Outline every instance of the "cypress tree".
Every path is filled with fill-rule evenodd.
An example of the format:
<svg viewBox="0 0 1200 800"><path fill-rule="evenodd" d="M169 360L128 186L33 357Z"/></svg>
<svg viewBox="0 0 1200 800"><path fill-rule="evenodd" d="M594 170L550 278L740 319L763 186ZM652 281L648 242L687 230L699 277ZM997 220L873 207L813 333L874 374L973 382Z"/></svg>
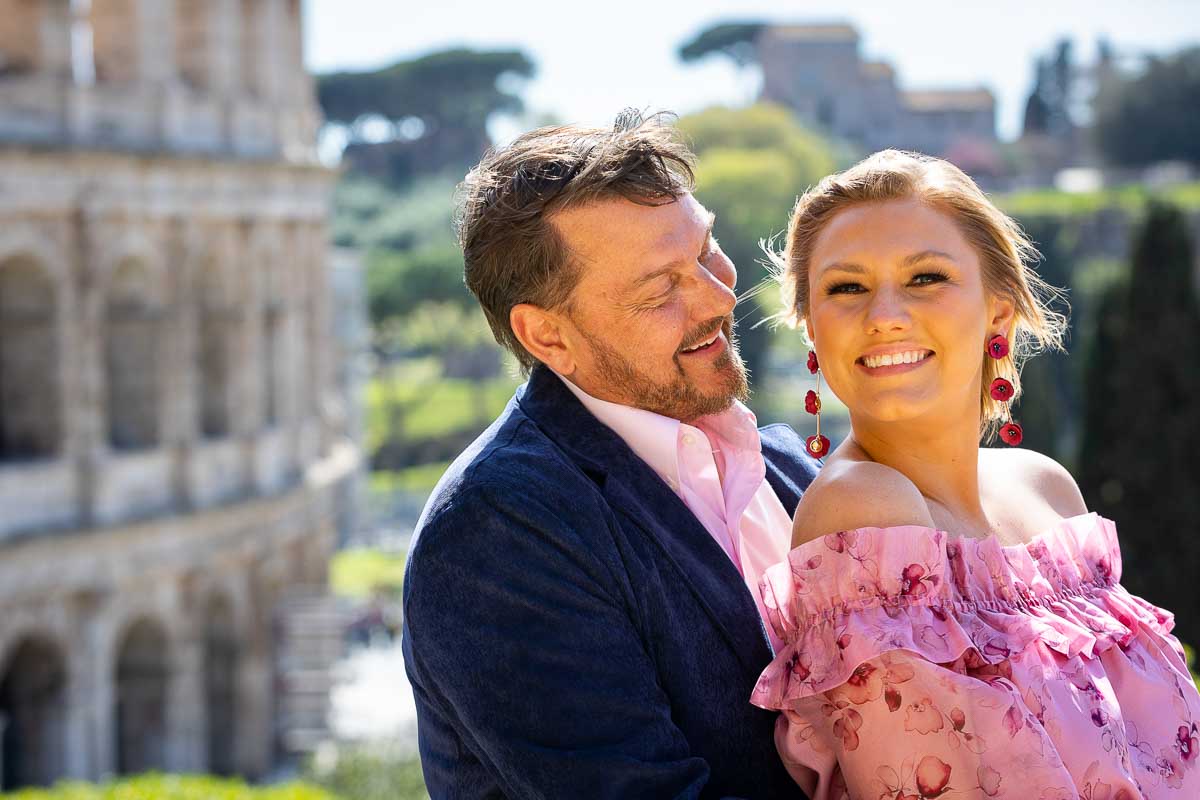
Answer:
<svg viewBox="0 0 1200 800"><path fill-rule="evenodd" d="M1195 571L1200 565L1200 419L1197 409L1200 398L1200 310L1193 274L1193 251L1183 214L1173 207L1153 202L1135 239L1127 284L1110 287L1101 302L1098 326L1086 370L1086 410L1080 457L1080 485L1090 508L1117 522L1124 559L1123 584L1131 591L1176 613L1176 634L1185 641L1200 645L1200 598Z"/></svg>

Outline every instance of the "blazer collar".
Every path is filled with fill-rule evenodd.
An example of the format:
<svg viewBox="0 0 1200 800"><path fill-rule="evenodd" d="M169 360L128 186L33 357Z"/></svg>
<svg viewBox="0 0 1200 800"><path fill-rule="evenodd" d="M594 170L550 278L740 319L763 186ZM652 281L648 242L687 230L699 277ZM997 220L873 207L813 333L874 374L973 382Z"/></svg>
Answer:
<svg viewBox="0 0 1200 800"><path fill-rule="evenodd" d="M704 607L736 655L755 679L771 657L771 648L756 605L736 567L686 505L645 462L638 458L620 437L596 419L546 366L537 366L516 398L523 411L598 484L614 509L654 540L700 605ZM778 471L768 464L768 477L774 489Z"/></svg>

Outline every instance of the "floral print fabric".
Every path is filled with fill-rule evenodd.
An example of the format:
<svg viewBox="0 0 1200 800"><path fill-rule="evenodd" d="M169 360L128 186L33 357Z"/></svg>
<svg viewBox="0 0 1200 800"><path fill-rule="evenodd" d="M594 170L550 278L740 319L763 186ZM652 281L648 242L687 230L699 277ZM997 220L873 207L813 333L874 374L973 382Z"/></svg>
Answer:
<svg viewBox="0 0 1200 800"><path fill-rule="evenodd" d="M1177 639L1170 635L1174 617L1120 587L1121 561L1114 523L1093 513L1067 519L1024 545L1002 546L993 539L954 538L925 527L864 528L806 542L765 573L761 586L770 621L785 645L761 676L751 698L757 706L782 711L776 730L777 746L793 777L813 799L1019 798L1023 800L1133 800L1137 798L1200 799L1200 770L1197 755L1200 700Z"/></svg>

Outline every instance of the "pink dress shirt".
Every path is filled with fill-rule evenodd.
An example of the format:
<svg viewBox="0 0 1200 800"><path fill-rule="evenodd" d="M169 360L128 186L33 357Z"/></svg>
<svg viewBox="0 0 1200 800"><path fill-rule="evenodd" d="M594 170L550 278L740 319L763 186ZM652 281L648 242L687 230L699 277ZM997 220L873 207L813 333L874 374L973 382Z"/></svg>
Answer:
<svg viewBox="0 0 1200 800"><path fill-rule="evenodd" d="M771 625L758 584L768 567L785 560L790 548L792 519L765 478L765 468L755 415L739 401L724 412L699 419L694 426L658 414L597 399L564 378L564 383L597 419L615 432L684 502L739 570L755 601L773 647L777 651L783 642Z"/></svg>

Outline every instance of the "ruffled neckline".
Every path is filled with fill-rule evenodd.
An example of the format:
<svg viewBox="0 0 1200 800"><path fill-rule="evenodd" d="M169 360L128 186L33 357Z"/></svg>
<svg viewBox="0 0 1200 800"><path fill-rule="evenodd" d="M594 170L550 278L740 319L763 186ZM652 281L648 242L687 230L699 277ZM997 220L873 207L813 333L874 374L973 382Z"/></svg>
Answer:
<svg viewBox="0 0 1200 800"><path fill-rule="evenodd" d="M1037 641L1067 657L1091 657L1146 630L1167 634L1173 625L1172 615L1120 588L1121 560L1114 522L1092 512L1064 519L1023 543L1002 546L994 536L982 539L958 536L924 526L869 527L835 533L806 542L764 573L760 586L770 622L785 645L760 682L753 701L767 708L844 682L856 665L889 649L906 649L940 664L971 651L977 663L997 663Z"/></svg>

